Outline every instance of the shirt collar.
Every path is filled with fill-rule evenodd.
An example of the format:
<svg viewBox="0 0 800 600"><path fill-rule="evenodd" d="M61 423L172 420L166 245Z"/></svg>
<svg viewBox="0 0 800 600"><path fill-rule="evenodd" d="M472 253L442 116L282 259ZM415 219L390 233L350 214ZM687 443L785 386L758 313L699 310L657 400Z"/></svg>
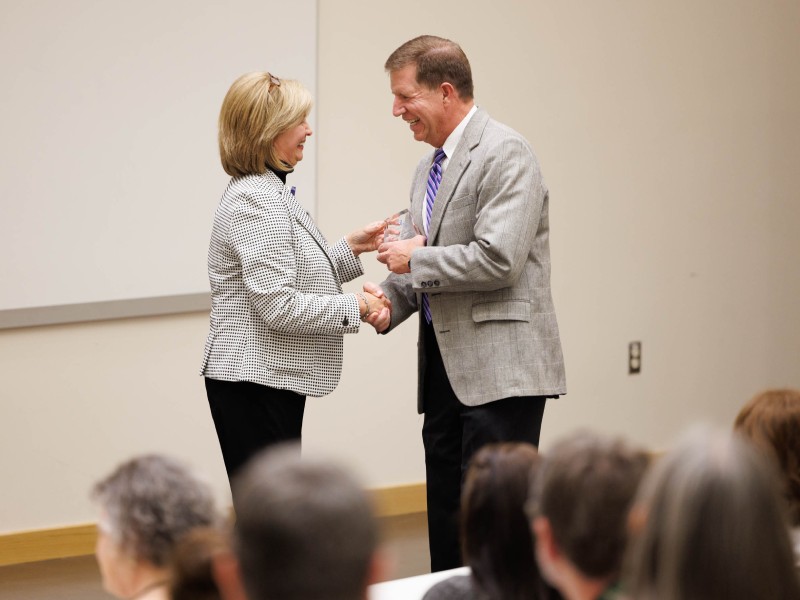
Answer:
<svg viewBox="0 0 800 600"><path fill-rule="evenodd" d="M446 160L452 156L462 137L465 129L471 118L478 109L476 105L473 105L471 109L458 125L451 133L445 141L442 147L445 153Z"/></svg>

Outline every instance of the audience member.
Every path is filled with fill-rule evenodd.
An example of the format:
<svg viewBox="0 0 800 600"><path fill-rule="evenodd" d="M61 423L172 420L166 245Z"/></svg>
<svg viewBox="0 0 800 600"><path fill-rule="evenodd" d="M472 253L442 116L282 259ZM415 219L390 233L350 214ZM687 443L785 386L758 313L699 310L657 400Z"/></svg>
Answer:
<svg viewBox="0 0 800 600"><path fill-rule="evenodd" d="M539 457L535 447L528 443L509 443L486 445L474 455L469 465L461 498L461 536L465 562L471 569L471 575L456 575L435 585L425 595L424 600L457 600L476 599L531 600L554 597L541 579L533 553L533 542L524 509L530 483L539 463Z"/></svg>
<svg viewBox="0 0 800 600"><path fill-rule="evenodd" d="M569 600L588 600L614 598L619 594L617 585L627 538L626 522L629 508L648 463L648 457L643 451L633 448L621 440L582 431L560 439L545 456L531 491L528 510L534 534L537 560L543 576Z"/></svg>
<svg viewBox="0 0 800 600"><path fill-rule="evenodd" d="M368 585L375 582L380 573L377 549L378 535L377 524L367 494L348 472L332 463L301 458L293 445L282 444L264 451L255 457L234 480L237 513L233 539L233 554L215 559L215 576L224 600L238 600L245 597L251 600L362 600L366 598Z"/></svg>
<svg viewBox="0 0 800 600"><path fill-rule="evenodd" d="M228 535L219 528L215 527L200 527L190 531L179 540L175 547L172 565L172 573L170 587L170 600L222 600L213 575L213 561L215 556L230 551L230 540Z"/></svg>
<svg viewBox="0 0 800 600"><path fill-rule="evenodd" d="M100 509L96 552L104 587L108 592L120 598L143 600L159 600L168 598L168 587L171 561L175 545L180 538L195 527L213 525L217 520L213 495L209 487L191 474L188 469L175 460L160 455L146 455L127 461L94 486L92 494Z"/></svg>
<svg viewBox="0 0 800 600"><path fill-rule="evenodd" d="M774 468L738 437L695 430L656 464L643 483L631 512L631 540L626 561L626 590L634 600L796 600L800 597L800 587L794 567L786 522L780 503Z"/></svg>
<svg viewBox="0 0 800 600"><path fill-rule="evenodd" d="M782 474L783 484L782 492L788 508L793 540L796 564L800 567L800 391L792 389L768 390L753 398L740 411L735 421L735 430L776 462Z"/></svg>

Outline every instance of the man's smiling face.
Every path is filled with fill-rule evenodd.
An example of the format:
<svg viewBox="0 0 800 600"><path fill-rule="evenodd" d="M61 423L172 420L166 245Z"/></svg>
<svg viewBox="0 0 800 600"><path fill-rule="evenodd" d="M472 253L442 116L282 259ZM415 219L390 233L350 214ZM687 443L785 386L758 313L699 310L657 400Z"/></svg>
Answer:
<svg viewBox="0 0 800 600"><path fill-rule="evenodd" d="M390 73L391 90L394 97L393 106L393 115L402 118L410 127L416 140L425 142L436 148L441 147L447 138L447 134L443 130L445 115L443 96L439 89L429 89L420 85L416 79L417 66L412 64Z"/></svg>

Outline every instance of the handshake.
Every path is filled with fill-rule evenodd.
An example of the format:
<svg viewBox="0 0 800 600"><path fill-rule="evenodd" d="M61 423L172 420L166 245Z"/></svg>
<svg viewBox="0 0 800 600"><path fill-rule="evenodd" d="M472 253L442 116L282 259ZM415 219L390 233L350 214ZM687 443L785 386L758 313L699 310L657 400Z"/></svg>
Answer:
<svg viewBox="0 0 800 600"><path fill-rule="evenodd" d="M359 300L359 306L362 321L366 322L373 326L378 333L385 331L391 323L391 301L384 294L381 288L377 285L370 282L366 282L363 287L363 292L357 292L356 294Z"/></svg>

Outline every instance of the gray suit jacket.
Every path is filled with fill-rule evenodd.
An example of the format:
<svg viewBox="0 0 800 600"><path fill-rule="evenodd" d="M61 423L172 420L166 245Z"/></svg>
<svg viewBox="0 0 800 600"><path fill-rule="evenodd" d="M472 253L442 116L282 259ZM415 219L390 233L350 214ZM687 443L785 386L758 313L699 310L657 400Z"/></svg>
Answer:
<svg viewBox="0 0 800 600"><path fill-rule="evenodd" d="M344 239L330 246L311 218L274 173L268 171L263 174L232 178L216 212L208 256L208 269L212 294L212 308L201 373L209 378L227 381L248 381L309 396L329 394L336 386L341 375L343 334L358 332L361 323L358 301L354 294L342 294L341 283L362 275L362 267Z"/></svg>
<svg viewBox="0 0 800 600"><path fill-rule="evenodd" d="M419 306L420 293L428 292L434 330L451 385L462 404L474 406L513 396L566 394L565 374L559 333L550 288L548 194L537 159L528 143L520 134L490 118L481 108L472 117L444 173L433 208L426 247L414 250L410 274L392 275L381 285L392 301L392 329L411 315ZM433 156L431 152L418 165L412 183L410 211L415 222L421 225L426 183ZM422 412L421 385L426 355L421 334L419 348L419 380L418 409Z"/></svg>

